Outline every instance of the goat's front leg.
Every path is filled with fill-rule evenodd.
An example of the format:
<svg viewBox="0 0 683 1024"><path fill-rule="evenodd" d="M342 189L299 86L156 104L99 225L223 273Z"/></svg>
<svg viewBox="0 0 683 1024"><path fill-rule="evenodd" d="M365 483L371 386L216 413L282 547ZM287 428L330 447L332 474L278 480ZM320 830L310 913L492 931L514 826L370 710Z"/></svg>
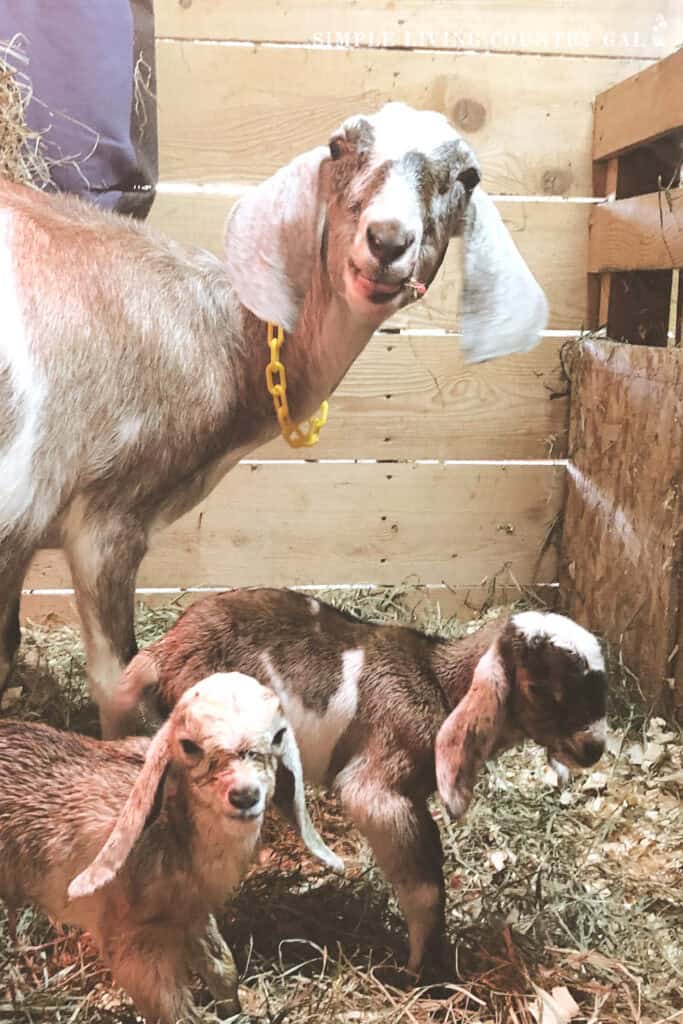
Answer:
<svg viewBox="0 0 683 1024"><path fill-rule="evenodd" d="M123 988L132 999L137 1011L151 1024L203 1024L217 1019L201 1011L194 1001L190 987L190 974L186 958L185 936L179 930L159 925L140 928L103 943L103 951L115 982Z"/></svg>
<svg viewBox="0 0 683 1024"><path fill-rule="evenodd" d="M409 938L408 972L442 980L452 972L452 959L445 932L445 895L442 869L443 855L438 829L427 807L392 790L380 790L376 779L357 780L340 791L345 809L369 842L379 866L393 887L407 923Z"/></svg>
<svg viewBox="0 0 683 1024"><path fill-rule="evenodd" d="M127 716L118 707L116 693L122 670L137 651L134 629L134 607L136 574L147 546L146 530L130 516L121 519L96 511L86 512L82 516L67 516L67 529L64 545L71 569L86 651L88 685L92 697L98 705L103 738L112 738L125 734L128 726Z"/></svg>
<svg viewBox="0 0 683 1024"><path fill-rule="evenodd" d="M0 694L4 690L18 649L20 645L21 635L19 620L20 597L23 580L29 563L31 551L22 550L22 539L11 536L2 542L0 553Z"/></svg>
<svg viewBox="0 0 683 1024"><path fill-rule="evenodd" d="M216 1011L219 1016L224 1015L230 1016L239 1013L241 1009L238 994L238 973L231 950L221 935L213 915L211 915L204 933L189 939L189 958L191 966L205 982L216 1003Z"/></svg>

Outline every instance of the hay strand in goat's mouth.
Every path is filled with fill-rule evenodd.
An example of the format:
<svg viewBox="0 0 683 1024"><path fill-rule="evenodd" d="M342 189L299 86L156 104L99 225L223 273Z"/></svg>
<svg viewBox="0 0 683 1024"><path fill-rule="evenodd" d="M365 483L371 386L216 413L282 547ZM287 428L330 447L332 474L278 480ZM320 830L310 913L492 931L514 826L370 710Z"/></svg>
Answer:
<svg viewBox="0 0 683 1024"><path fill-rule="evenodd" d="M27 72L28 59L22 50L22 36L16 36L8 41L0 41L0 175L18 183L40 187L50 183L49 164L44 154L41 133L30 130L26 122L26 112L33 95L30 79Z"/></svg>
<svg viewBox="0 0 683 1024"><path fill-rule="evenodd" d="M274 815L267 820L261 858L223 920L224 933L236 953L244 980L241 990L244 1008L264 1024L620 1024L683 1024L683 744L679 730L629 705L624 692L604 762L561 791L539 748L510 751L483 772L470 813L462 824L447 824L433 803L444 844L448 931L457 956L454 981L437 989L402 989L387 969L406 952L404 924L389 890L362 839L351 829L334 798L311 792L309 808L323 835L348 863L345 878L329 875L306 856L296 835ZM124 997L108 985L108 976L88 937L71 930L57 931L30 907L18 915L16 944L5 925L0 932L0 1024L133 1024L140 1021ZM83 656L77 631L68 627L50 630L26 627L12 703L2 711L92 732L97 719L85 695ZM399 588L320 595L373 621L412 621L416 599ZM146 644L170 628L180 608L172 605L140 612L136 632ZM423 608L419 622L436 633L456 636L480 623L457 624Z"/></svg>

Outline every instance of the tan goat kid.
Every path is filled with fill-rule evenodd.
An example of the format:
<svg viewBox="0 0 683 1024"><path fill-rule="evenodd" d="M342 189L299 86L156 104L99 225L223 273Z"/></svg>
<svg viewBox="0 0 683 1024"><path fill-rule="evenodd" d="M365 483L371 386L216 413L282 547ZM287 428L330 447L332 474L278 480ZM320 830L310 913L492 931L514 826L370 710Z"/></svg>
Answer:
<svg viewBox="0 0 683 1024"><path fill-rule="evenodd" d="M293 777L283 787L291 800L286 809L312 852L337 871L344 866L316 834L306 810L299 753L275 694L247 676L235 673L211 676L187 690L155 738L102 742L35 723L0 721L0 895L12 909L30 900L56 920L82 926L91 932L116 982L127 991L149 1024L190 1024L221 1019L238 1011L237 974L231 953L212 917L241 882L253 858L266 806L273 794L278 769ZM197 1008L188 985L193 970L202 976L217 1003L216 1015Z"/></svg>

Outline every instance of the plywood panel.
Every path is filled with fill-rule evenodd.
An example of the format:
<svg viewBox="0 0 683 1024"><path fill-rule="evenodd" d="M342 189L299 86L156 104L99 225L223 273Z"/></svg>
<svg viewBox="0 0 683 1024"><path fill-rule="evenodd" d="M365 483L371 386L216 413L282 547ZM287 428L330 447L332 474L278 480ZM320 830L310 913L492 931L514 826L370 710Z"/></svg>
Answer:
<svg viewBox="0 0 683 1024"><path fill-rule="evenodd" d="M663 709L683 711L683 661L678 654L682 559L683 415L683 351L592 341L582 344L573 377L569 468L560 579L563 601L582 623L606 636L640 682L643 691ZM670 686L679 665L679 684L675 693Z"/></svg>
<svg viewBox="0 0 683 1024"><path fill-rule="evenodd" d="M683 188L669 191L608 202L593 209L590 223L589 272L661 269L683 266Z"/></svg>
<svg viewBox="0 0 683 1024"><path fill-rule="evenodd" d="M520 251L545 291L550 305L549 329L578 330L584 326L586 306L586 266L589 205L569 202L544 203L499 201L498 208ZM221 254L224 221L235 200L235 195L193 192L178 194L162 192L157 196L149 219L150 223L170 236L186 243L195 244ZM460 289L460 258L459 243L454 241L434 282L425 298L401 311L389 322L389 326L454 330L457 323L457 300Z"/></svg>
<svg viewBox="0 0 683 1024"><path fill-rule="evenodd" d="M361 5L345 0L315 4L308 0L290 0L286 3L263 0L239 3L216 0L155 0L157 34L189 39L194 38L291 42L342 45L555 53L584 55L660 57L680 43L683 36L683 17L678 0L665 0L657 5L655 14L639 0L606 0L597 6L585 0L567 6L566 0L397 0L365 0Z"/></svg>
<svg viewBox="0 0 683 1024"><path fill-rule="evenodd" d="M559 339L544 339L533 352L468 366L463 362L455 336L380 335L376 335L348 373L331 400L329 418L318 446L308 454L318 458L438 459L526 459L561 458L565 455L569 398L561 367ZM279 439L253 453L255 458L301 458L301 451L292 449Z"/></svg>
<svg viewBox="0 0 683 1024"><path fill-rule="evenodd" d="M556 585L547 585L521 590L513 585L498 583L494 586L482 586L459 588L450 588L443 586L425 587L406 592L401 598L401 603L414 611L416 625L437 613L444 619L455 618L459 621L466 621L479 616L486 608L506 606L530 595L549 608L555 607L558 591ZM56 593L24 592L21 605L21 620L53 627L65 624L78 624L78 613L72 591ZM206 596L205 592L188 591L172 594L160 592L139 592L138 597L139 604L156 608L173 604L180 609ZM339 595L339 591L329 592L308 589L306 593L317 593L334 603L334 595Z"/></svg>
<svg viewBox="0 0 683 1024"><path fill-rule="evenodd" d="M373 111L388 100L403 100L416 107L444 111L472 144L483 166L486 186L491 193L591 195L592 103L595 94L647 65L639 61L505 55L455 55L444 53L400 53L384 50L342 50L237 46L161 40L157 47L161 179L171 181L256 183L301 152L324 142L347 115Z"/></svg>
<svg viewBox="0 0 683 1024"><path fill-rule="evenodd" d="M142 566L138 585L158 587L367 583L396 583L409 577L426 584L477 585L493 574L505 575L509 566L519 583L532 583L547 532L561 507L564 467L542 465L510 466L395 464L302 464L238 465L199 507L157 536ZM27 588L70 586L70 578L60 553L49 549L38 554L26 583ZM550 550L539 571L538 582L554 582L556 566Z"/></svg>
<svg viewBox="0 0 683 1024"><path fill-rule="evenodd" d="M594 148L594 159L601 160L661 135L673 129L683 126L683 106L681 98L681 84L683 80L683 48L679 50L666 59L638 72L598 96L595 103Z"/></svg>

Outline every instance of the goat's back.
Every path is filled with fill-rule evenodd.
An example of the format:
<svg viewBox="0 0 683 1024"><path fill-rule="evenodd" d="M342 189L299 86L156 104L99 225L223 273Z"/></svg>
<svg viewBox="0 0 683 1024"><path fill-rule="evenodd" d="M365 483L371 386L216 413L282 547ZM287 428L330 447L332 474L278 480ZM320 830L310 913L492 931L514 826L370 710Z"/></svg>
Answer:
<svg viewBox="0 0 683 1024"><path fill-rule="evenodd" d="M141 652L140 669L150 655L155 666L150 675L162 711L167 714L187 688L206 675L220 671L241 671L271 685L269 665L286 676L286 687L295 691L312 707L324 708L342 682L344 653L363 651L363 670L358 674L361 690L371 689L372 669L379 669L399 682L411 671L416 685L420 686L414 675L422 676L430 672L431 651L442 641L405 626L369 623L317 599L288 589L244 588L209 596L188 607L168 633Z"/></svg>
<svg viewBox="0 0 683 1024"><path fill-rule="evenodd" d="M0 524L35 520L34 532L48 527L57 509L66 509L74 496L97 485L103 507L129 506L134 499L150 516L182 478L191 492L192 473L224 453L232 436L243 316L222 263L210 254L166 240L145 226L72 197L48 195L0 181L0 294L3 322L0 338L0 472L16 481L9 493L0 496Z"/></svg>
<svg viewBox="0 0 683 1024"><path fill-rule="evenodd" d="M0 722L0 895L11 905L33 900L60 918L66 898L66 888L69 882L97 853L113 826L143 763L148 740L142 738L106 743L72 733L58 731L46 725L6 720Z"/></svg>

